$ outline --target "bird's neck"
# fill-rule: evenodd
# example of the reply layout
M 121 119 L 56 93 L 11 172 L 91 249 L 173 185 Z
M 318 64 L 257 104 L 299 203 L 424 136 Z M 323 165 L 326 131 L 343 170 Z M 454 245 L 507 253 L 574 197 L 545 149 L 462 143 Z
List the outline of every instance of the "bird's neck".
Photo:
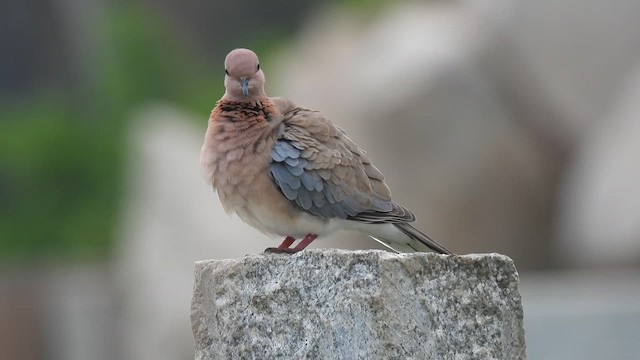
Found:
M 233 91 L 226 91 L 220 101 L 229 101 L 241 103 L 254 103 L 268 98 L 264 90 L 265 89 L 255 89 L 250 92 L 249 96 L 246 96 L 241 93 Z
M 234 122 L 268 122 L 278 113 L 272 101 L 267 97 L 255 99 L 251 101 L 237 101 L 226 99 L 223 97 L 216 105 L 212 112 L 212 118 Z

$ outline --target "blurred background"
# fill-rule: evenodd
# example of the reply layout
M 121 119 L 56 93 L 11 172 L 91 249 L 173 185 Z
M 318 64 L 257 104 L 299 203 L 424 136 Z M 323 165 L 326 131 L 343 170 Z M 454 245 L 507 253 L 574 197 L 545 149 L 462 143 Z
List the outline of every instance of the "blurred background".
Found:
M 0 2 L 0 318 L 0 359 L 193 359 L 193 344 L 189 319 L 193 263 L 201 259 L 239 257 L 277 244 L 225 213 L 199 171 L 198 157 L 209 112 L 223 93 L 223 58 L 234 47 L 248 47 L 260 54 L 269 92 L 322 111 L 347 131 L 384 172 L 397 200 L 417 214 L 417 226 L 457 253 L 500 252 L 513 258 L 520 272 L 529 359 L 635 359 L 640 323 L 640 106 L 640 2 L 629 0 L 537 0 L 412 1 L 370 0 L 258 1 L 150 0 L 25 0 Z M 315 241 L 315 247 L 374 248 L 375 242 L 351 233 Z

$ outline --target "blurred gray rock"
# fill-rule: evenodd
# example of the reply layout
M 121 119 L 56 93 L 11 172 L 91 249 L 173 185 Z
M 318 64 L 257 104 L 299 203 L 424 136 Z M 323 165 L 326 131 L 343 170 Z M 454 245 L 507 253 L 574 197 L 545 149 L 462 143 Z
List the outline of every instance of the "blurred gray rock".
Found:
M 349 132 L 350 136 L 363 147 L 386 176 L 396 200 L 416 212 L 419 227 L 457 252 L 500 252 L 515 258 L 521 269 L 538 269 L 570 262 L 611 264 L 638 263 L 640 250 L 637 240 L 640 235 L 640 207 L 631 195 L 640 172 L 633 160 L 637 150 L 637 98 L 626 93 L 640 56 L 640 26 L 636 18 L 640 5 L 637 1 L 617 0 L 605 3 L 594 1 L 480 1 L 407 3 L 386 9 L 382 16 L 364 19 L 337 6 L 316 17 L 294 43 L 278 59 L 276 72 L 267 71 L 271 93 L 286 96 L 322 112 Z
M 494 26 L 492 50 L 486 54 L 488 65 L 495 70 L 491 73 L 500 84 L 504 95 L 518 112 L 520 121 L 525 121 L 532 127 L 564 145 L 571 145 L 579 141 L 592 124 L 603 121 L 610 108 L 617 100 L 617 96 L 626 78 L 633 70 L 640 56 L 640 26 L 636 14 L 640 13 L 640 2 L 633 0 L 600 1 L 596 0 L 489 1 L 483 0 L 486 8 L 484 13 L 493 20 Z M 467 1 L 472 6 L 479 8 L 475 1 Z
M 227 359 L 304 359 L 525 359 L 523 313 L 518 287 L 518 275 L 512 261 L 506 256 L 495 254 L 446 257 L 433 254 L 393 254 L 382 251 L 309 250 L 292 255 L 267 254 L 247 256 L 241 259 L 201 261 L 196 264 L 191 320 L 196 344 L 196 360 Z
M 630 76 L 626 84 L 616 96 L 618 100 L 608 114 L 602 117 L 602 121 L 590 127 L 578 145 L 573 163 L 569 166 L 559 201 L 560 215 L 559 243 L 558 247 L 560 256 L 574 265 L 640 265 L 640 198 L 637 194 L 640 184 L 640 85 L 640 62 L 634 76 Z
M 115 311 L 115 295 L 110 270 L 107 266 L 93 264 L 73 265 L 66 264 L 62 266 L 46 269 L 46 276 L 43 294 L 39 297 L 44 304 L 44 310 L 36 313 L 44 315 L 45 319 L 44 324 L 45 338 L 47 343 L 46 360 L 81 360 L 85 359 L 100 360 L 109 360 L 121 357 L 119 344 L 116 339 L 116 327 L 117 319 L 113 316 Z M 13 359 L 24 359 L 21 357 L 6 357 Z
M 503 98 L 479 61 L 489 49 L 494 20 L 482 11 L 458 2 L 407 3 L 390 9 L 374 21 L 359 22 L 357 16 L 336 10 L 320 15 L 289 49 L 277 59 L 278 69 L 267 69 L 267 85 L 274 88 L 271 94 L 289 97 L 302 104 L 323 112 L 341 127 L 366 151 L 385 175 L 397 201 L 413 210 L 417 217 L 417 226 L 456 252 L 475 252 L 498 251 L 514 258 L 521 268 L 542 267 L 549 258 L 548 248 L 556 172 L 555 154 L 526 127 L 515 119 L 507 99 Z

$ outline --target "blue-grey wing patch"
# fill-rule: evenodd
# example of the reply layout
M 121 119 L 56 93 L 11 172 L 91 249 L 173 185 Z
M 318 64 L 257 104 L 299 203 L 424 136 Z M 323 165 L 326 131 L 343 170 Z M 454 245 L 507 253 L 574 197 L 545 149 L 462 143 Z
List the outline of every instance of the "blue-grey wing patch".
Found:
M 409 212 L 395 204 L 388 198 L 384 198 L 375 194 L 366 193 L 353 186 L 348 186 L 341 176 L 335 176 L 339 174 L 343 175 L 350 171 L 346 165 L 336 165 L 332 170 L 320 168 L 309 159 L 304 157 L 304 151 L 291 144 L 288 140 L 278 139 L 272 151 L 272 160 L 269 166 L 269 170 L 275 182 L 285 197 L 294 202 L 299 207 L 315 215 L 326 219 L 335 218 L 370 222 L 411 221 L 405 212 Z M 376 176 L 382 176 L 378 173 L 369 175 L 362 171 L 365 181 Z M 306 152 L 310 157 L 312 152 Z

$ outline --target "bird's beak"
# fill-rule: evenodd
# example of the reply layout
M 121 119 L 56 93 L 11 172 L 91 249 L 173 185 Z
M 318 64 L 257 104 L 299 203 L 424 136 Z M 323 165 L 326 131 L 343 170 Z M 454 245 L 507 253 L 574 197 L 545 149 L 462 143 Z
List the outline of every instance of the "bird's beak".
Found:
M 244 96 L 248 96 L 249 94 L 249 79 L 247 78 L 241 78 L 240 81 L 241 89 Z

